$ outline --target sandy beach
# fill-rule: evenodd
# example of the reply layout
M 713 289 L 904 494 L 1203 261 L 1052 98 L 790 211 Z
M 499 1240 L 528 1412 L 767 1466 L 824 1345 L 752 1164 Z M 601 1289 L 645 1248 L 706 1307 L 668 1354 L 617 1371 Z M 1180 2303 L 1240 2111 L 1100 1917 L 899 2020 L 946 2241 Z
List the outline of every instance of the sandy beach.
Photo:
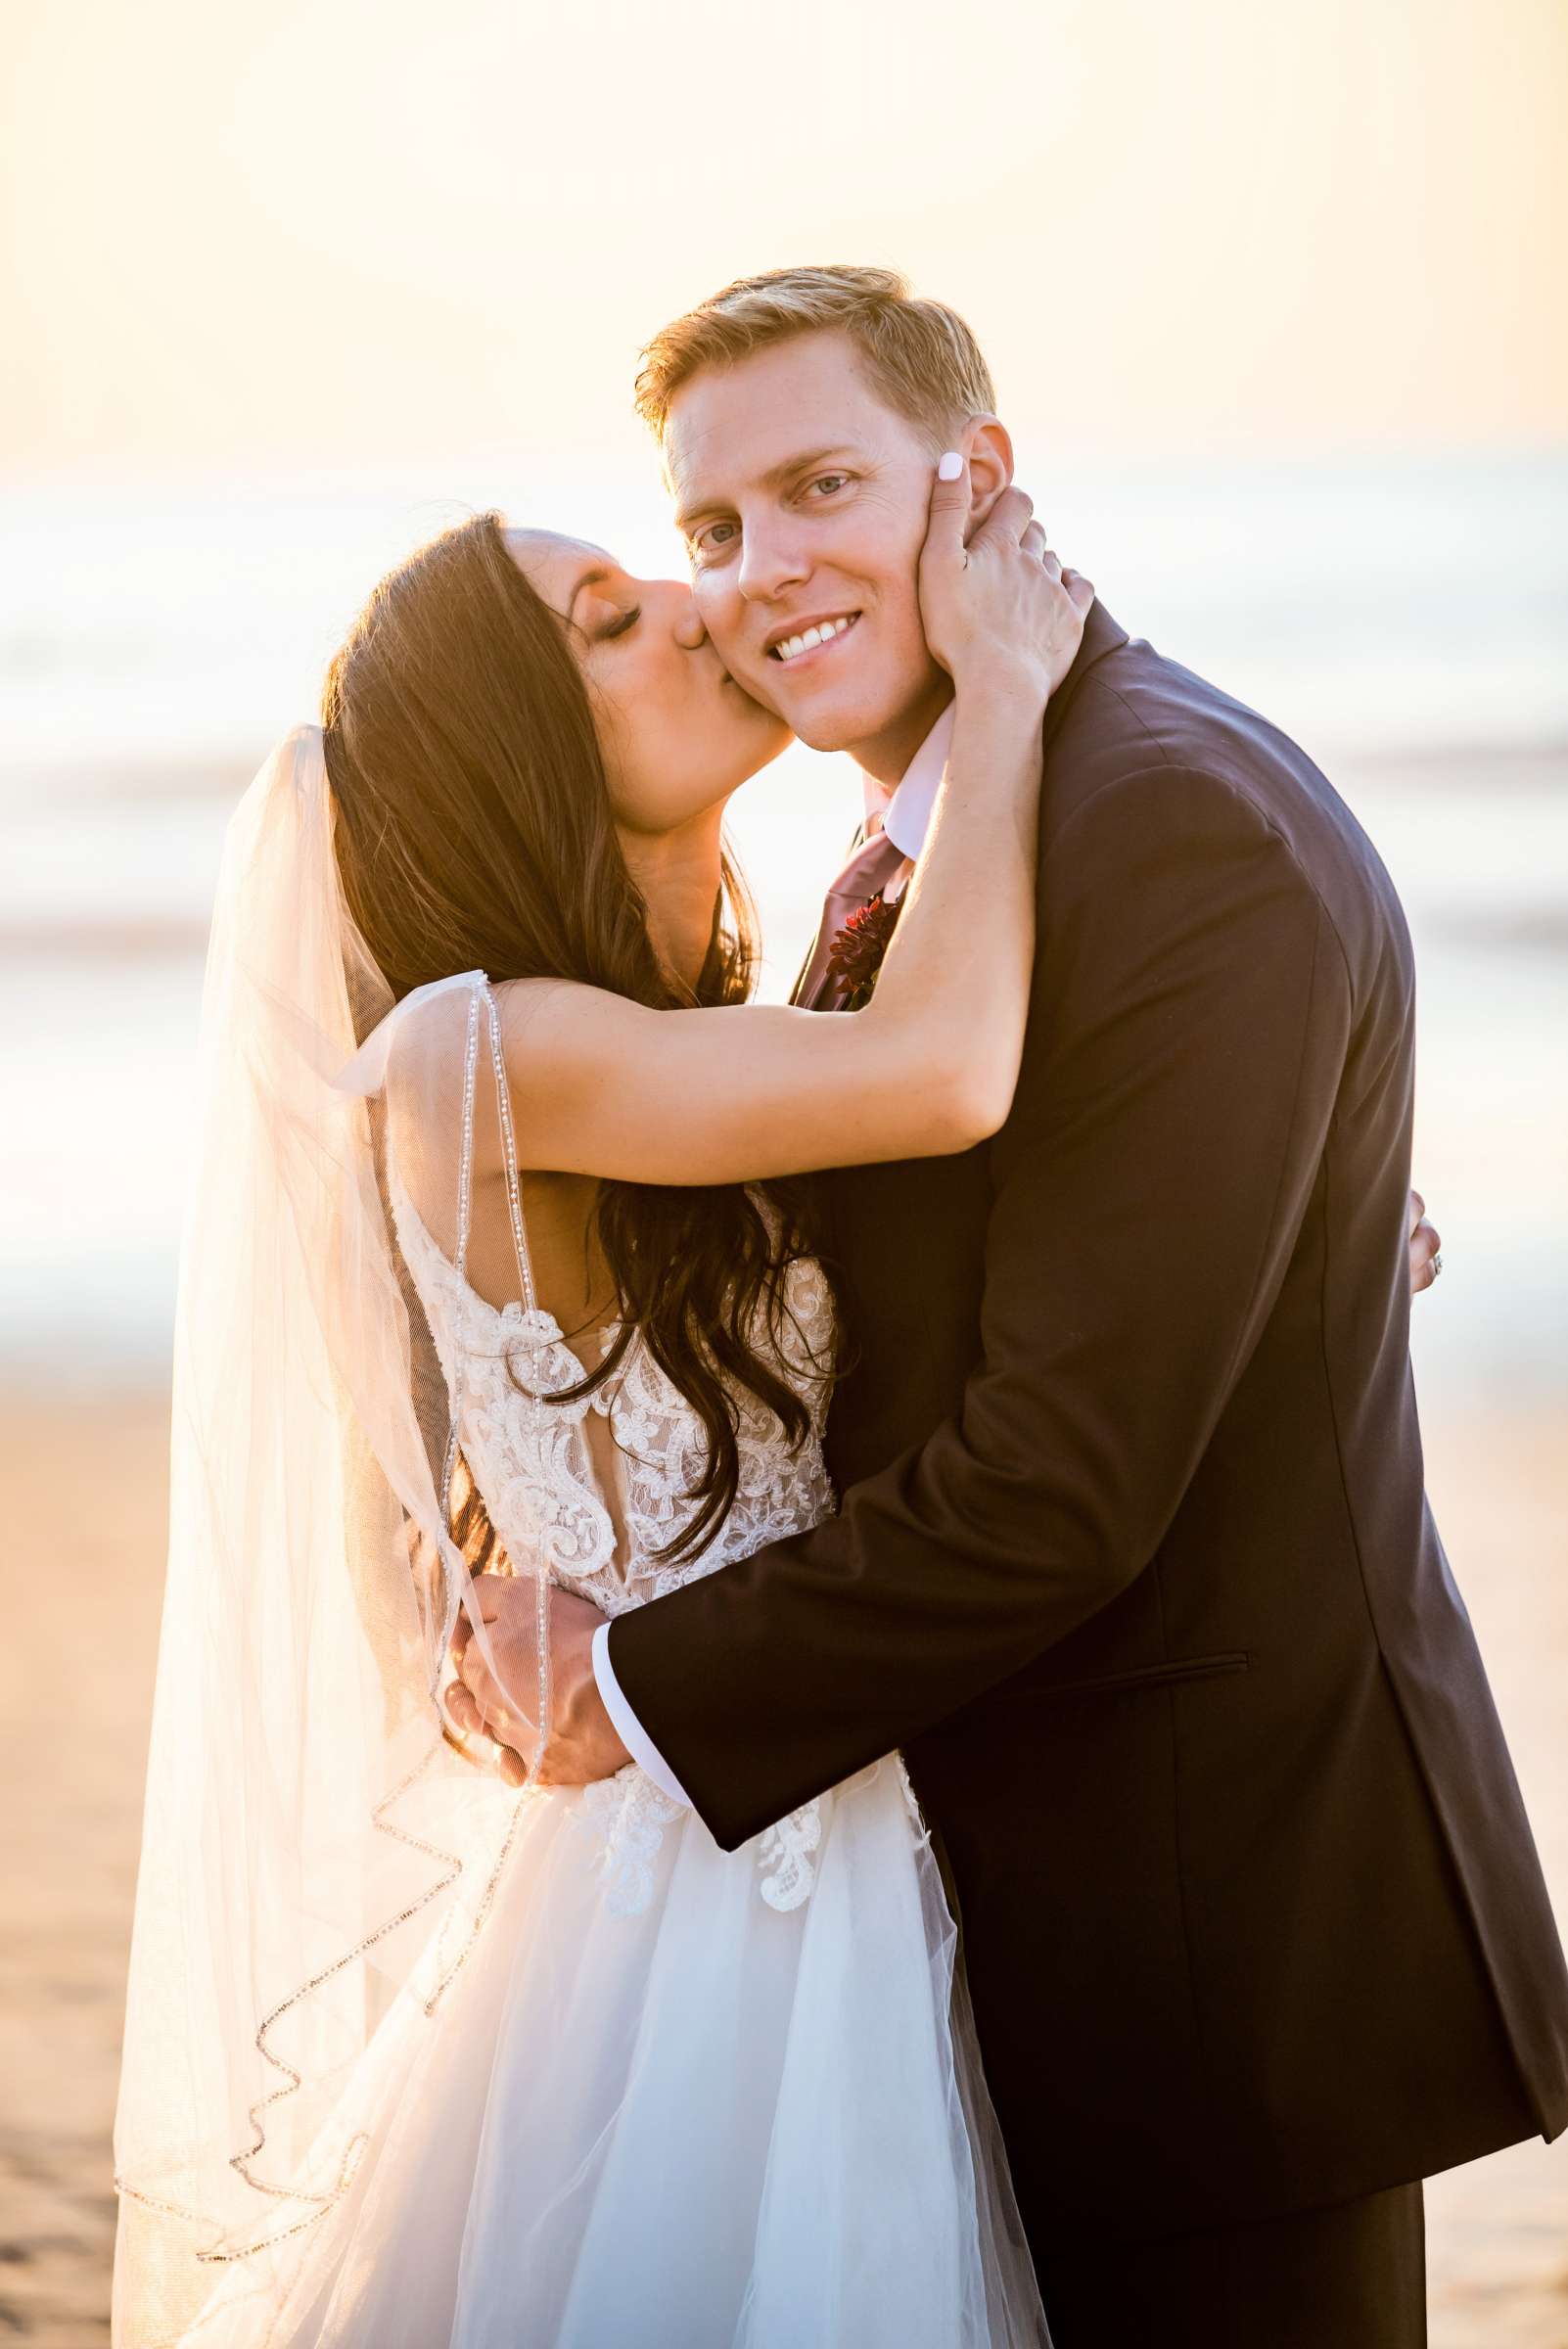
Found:
M 14 1535 L 4 1553 L 3 1822 L 4 1898 L 0 1943 L 0 2333 L 45 2349 L 81 2349 L 106 2340 L 114 2219 L 110 2137 L 162 1563 L 167 1403 L 156 1392 L 132 1400 L 47 1405 L 14 1395 L 0 1411 L 0 1507 Z M 1528 1418 L 1453 1417 L 1428 1423 L 1429 1483 L 1482 1641 L 1561 1913 L 1568 1917 L 1568 1812 L 1561 1693 L 1568 1671 L 1568 1459 L 1552 1413 Z M 1433 2349 L 1568 2349 L 1568 2138 L 1549 2149 L 1528 2144 L 1434 2182 L 1428 2201 Z

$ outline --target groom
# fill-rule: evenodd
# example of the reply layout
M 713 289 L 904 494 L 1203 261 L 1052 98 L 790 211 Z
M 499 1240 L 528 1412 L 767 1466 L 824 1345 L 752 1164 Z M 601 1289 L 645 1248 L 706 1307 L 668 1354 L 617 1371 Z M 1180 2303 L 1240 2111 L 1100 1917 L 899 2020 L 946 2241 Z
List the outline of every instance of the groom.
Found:
M 1035 1003 L 1013 1113 L 994 1142 L 959 1158 L 850 1170 L 829 1181 L 833 1248 L 858 1350 L 828 1429 L 842 1515 L 600 1629 L 596 1661 L 569 1609 L 558 1650 L 559 1777 L 601 1775 L 633 1754 L 733 1847 L 880 1755 L 901 1748 L 952 1876 L 983 2051 L 1057 2349 L 1348 2349 L 1425 2340 L 1421 2177 L 1568 2122 L 1568 1982 L 1526 1818 L 1465 1612 L 1427 1507 L 1408 1359 L 1405 1235 L 1413 1063 L 1411 949 L 1396 895 L 1370 844 L 1312 761 L 1273 726 L 1127 634 L 1100 606 L 1045 719 Z M 977 523 L 1012 475 L 986 363 L 962 321 L 879 269 L 819 268 L 745 280 L 668 327 L 650 345 L 638 402 L 660 438 L 707 629 L 733 675 L 817 749 L 852 751 L 887 810 L 831 899 L 800 999 L 829 1009 L 834 934 L 917 853 L 942 760 L 948 682 L 924 648 L 914 579 L 934 458 L 965 452 Z

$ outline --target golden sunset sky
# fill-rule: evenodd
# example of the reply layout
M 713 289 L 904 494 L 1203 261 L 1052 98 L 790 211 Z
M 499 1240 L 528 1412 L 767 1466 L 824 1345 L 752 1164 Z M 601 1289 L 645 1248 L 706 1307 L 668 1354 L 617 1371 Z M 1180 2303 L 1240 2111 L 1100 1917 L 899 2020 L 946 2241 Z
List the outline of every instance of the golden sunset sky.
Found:
M 639 342 L 668 315 L 740 272 L 802 258 L 890 259 L 967 313 L 992 356 L 1004 411 L 1038 436 L 1159 454 L 1541 445 L 1568 432 L 1568 6 L 1545 0 L 1014 0 L 968 11 L 913 0 L 806 0 L 775 10 L 731 1 L 275 0 L 8 0 L 1 17 L 0 475 L 360 465 L 456 447 L 647 462 L 626 401 Z

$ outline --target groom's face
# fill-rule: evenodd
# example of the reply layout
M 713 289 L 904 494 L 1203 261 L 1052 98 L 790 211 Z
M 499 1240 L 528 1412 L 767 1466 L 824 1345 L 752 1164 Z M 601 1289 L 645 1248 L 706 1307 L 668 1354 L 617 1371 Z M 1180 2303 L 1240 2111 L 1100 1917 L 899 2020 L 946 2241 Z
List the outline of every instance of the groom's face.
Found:
M 675 395 L 666 429 L 666 462 L 702 619 L 730 674 L 815 749 L 855 751 L 875 772 L 879 763 L 900 771 L 951 691 L 927 650 L 920 622 L 917 577 L 937 451 L 918 427 L 887 405 L 843 334 L 806 333 L 729 366 L 702 371 Z M 799 642 L 810 627 L 829 631 L 812 646 Z

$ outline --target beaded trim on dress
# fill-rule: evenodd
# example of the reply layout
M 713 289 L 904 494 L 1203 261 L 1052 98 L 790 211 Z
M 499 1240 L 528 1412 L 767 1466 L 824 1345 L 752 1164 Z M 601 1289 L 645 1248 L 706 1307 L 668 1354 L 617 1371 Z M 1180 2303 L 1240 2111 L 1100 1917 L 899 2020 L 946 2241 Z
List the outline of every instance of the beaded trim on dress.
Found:
M 695 1556 L 669 1562 L 656 1554 L 677 1529 L 704 1453 L 698 1415 L 635 1338 L 617 1380 L 565 1402 L 539 1400 L 567 1395 L 585 1373 L 554 1315 L 535 1304 L 494 1307 L 476 1292 L 432 1238 L 392 1164 L 389 1185 L 398 1242 L 422 1301 L 447 1383 L 457 1397 L 457 1431 L 465 1458 L 504 1550 L 544 1562 L 551 1579 L 580 1593 L 613 1618 L 825 1518 L 835 1505 L 821 1446 L 834 1331 L 831 1289 L 818 1264 L 799 1259 L 785 1272 L 777 1368 L 807 1404 L 811 1429 L 798 1449 L 759 1399 L 736 1387 L 740 1471 L 736 1501 L 707 1546 Z M 666 1828 L 681 1810 L 633 1765 L 586 1793 L 582 1812 L 597 1837 L 608 1905 L 615 1913 L 638 1914 L 653 1896 L 653 1865 Z M 761 1897 L 782 1912 L 810 1896 L 822 1813 L 813 1801 L 774 1826 L 757 1841 Z M 590 1409 L 603 1418 L 625 1466 L 620 1523 L 598 1490 L 583 1425 Z

